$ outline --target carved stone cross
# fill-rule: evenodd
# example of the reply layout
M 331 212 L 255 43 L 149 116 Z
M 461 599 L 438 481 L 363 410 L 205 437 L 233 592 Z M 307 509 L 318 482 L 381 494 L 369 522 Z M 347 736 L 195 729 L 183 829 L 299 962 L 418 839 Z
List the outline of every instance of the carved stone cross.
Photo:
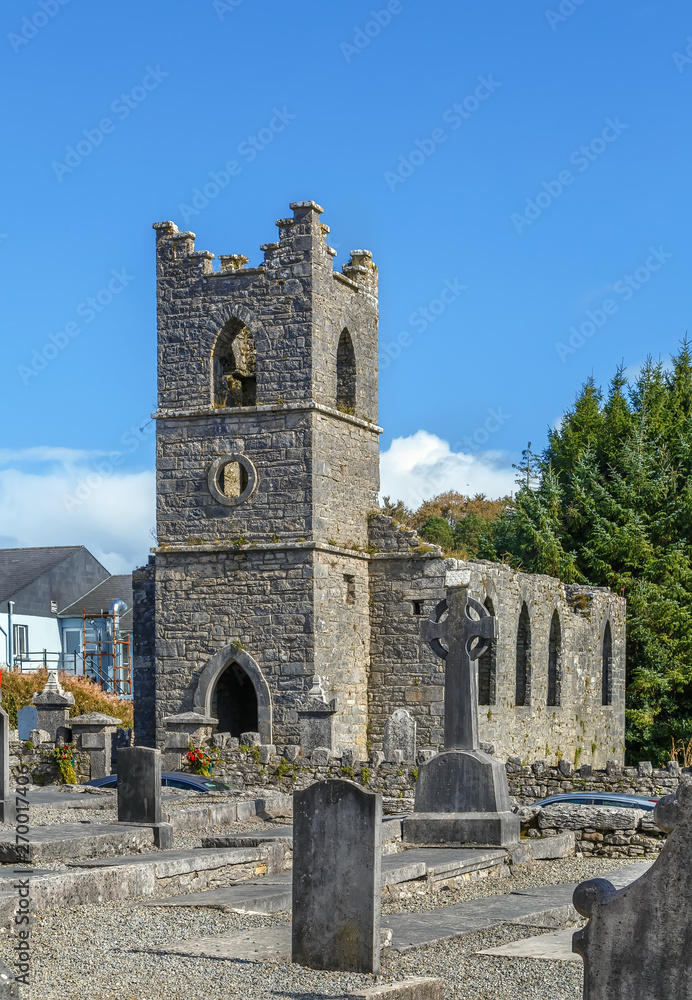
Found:
M 454 587 L 447 590 L 447 598 L 438 603 L 427 626 L 425 637 L 434 652 L 445 661 L 444 736 L 444 746 L 446 750 L 460 749 L 479 750 L 478 719 L 478 687 L 476 661 L 489 647 L 498 634 L 496 618 L 490 615 L 484 606 L 469 596 L 466 587 Z M 478 619 L 471 617 L 471 609 L 477 614 Z M 448 617 L 441 620 L 446 611 Z

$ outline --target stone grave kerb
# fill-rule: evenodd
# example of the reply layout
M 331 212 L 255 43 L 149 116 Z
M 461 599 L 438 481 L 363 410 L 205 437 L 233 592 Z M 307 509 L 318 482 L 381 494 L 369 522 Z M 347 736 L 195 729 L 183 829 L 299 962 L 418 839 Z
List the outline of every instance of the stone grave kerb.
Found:
M 521 821 L 512 813 L 504 763 L 479 749 L 477 659 L 497 637 L 497 623 L 482 604 L 469 596 L 467 585 L 447 587 L 446 598 L 437 605 L 429 622 L 424 625 L 423 637 L 439 657 L 445 661 L 445 709 L 444 750 L 419 766 L 415 797 L 414 814 L 405 821 L 405 838 L 420 843 L 469 843 L 508 847 L 518 843 Z
M 197 747 L 202 747 L 210 741 L 214 727 L 218 725 L 218 719 L 191 711 L 171 716 L 164 717 L 163 721 L 165 728 L 165 737 L 163 765 L 164 770 L 180 770 L 183 753 L 187 752 L 191 743 Z
M 122 725 L 122 720 L 99 712 L 93 712 L 72 718 L 70 722 L 74 742 L 78 748 L 89 751 L 90 755 L 90 771 L 92 779 L 109 776 L 112 772 L 112 739 L 118 727 Z
M 73 693 L 64 691 L 59 681 L 56 671 L 50 671 L 47 682 L 42 691 L 33 695 L 32 704 L 37 708 L 37 719 L 36 728 L 49 732 L 52 742 L 55 742 L 58 728 L 67 725 L 69 714 L 69 709 L 74 706 L 75 701 Z

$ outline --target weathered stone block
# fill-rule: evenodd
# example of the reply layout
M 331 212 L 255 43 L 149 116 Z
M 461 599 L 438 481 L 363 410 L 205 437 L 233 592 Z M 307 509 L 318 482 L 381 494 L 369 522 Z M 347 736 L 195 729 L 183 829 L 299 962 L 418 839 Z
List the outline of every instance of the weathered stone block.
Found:
M 414 762 L 416 754 L 416 724 L 409 712 L 403 709 L 397 709 L 387 720 L 384 727 L 384 751 L 385 759 L 397 762 Z
M 97 750 L 106 750 L 106 733 L 92 733 L 86 732 L 81 735 L 80 741 L 82 749 Z
M 247 732 L 240 735 L 240 744 L 246 746 L 259 746 L 261 742 L 260 734 L 257 732 Z

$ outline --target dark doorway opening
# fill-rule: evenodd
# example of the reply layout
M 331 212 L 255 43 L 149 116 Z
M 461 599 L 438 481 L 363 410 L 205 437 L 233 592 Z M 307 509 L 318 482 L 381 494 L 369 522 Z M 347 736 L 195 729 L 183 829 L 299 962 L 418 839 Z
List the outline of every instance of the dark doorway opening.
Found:
M 212 700 L 212 715 L 218 719 L 218 733 L 229 733 L 234 737 L 239 737 L 242 733 L 258 731 L 258 704 L 254 686 L 249 676 L 237 663 L 233 662 L 224 671 L 217 682 Z

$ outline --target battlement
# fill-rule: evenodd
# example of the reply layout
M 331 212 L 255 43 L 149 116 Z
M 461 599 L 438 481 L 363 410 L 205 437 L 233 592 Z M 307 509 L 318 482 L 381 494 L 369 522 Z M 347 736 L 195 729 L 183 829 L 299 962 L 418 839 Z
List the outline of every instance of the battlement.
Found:
M 293 216 L 275 220 L 280 235 L 278 241 L 261 244 L 260 249 L 264 255 L 264 262 L 257 268 L 247 268 L 250 257 L 237 253 L 219 255 L 220 269 L 214 270 L 212 263 L 216 256 L 209 251 L 195 249 L 196 234 L 189 231 L 180 231 L 173 221 L 154 222 L 153 227 L 156 232 L 157 258 L 162 268 L 187 269 L 192 279 L 200 275 L 241 276 L 253 273 L 266 273 L 275 279 L 278 272 L 292 267 L 300 270 L 307 262 L 318 270 L 338 276 L 333 270 L 333 258 L 337 256 L 337 251 L 326 243 L 330 228 L 319 220 L 324 210 L 314 200 L 289 203 Z M 362 290 L 372 295 L 377 296 L 377 270 L 370 251 L 358 249 L 351 252 L 350 259 L 342 265 L 342 274 L 350 281 L 342 283 L 355 290 Z

